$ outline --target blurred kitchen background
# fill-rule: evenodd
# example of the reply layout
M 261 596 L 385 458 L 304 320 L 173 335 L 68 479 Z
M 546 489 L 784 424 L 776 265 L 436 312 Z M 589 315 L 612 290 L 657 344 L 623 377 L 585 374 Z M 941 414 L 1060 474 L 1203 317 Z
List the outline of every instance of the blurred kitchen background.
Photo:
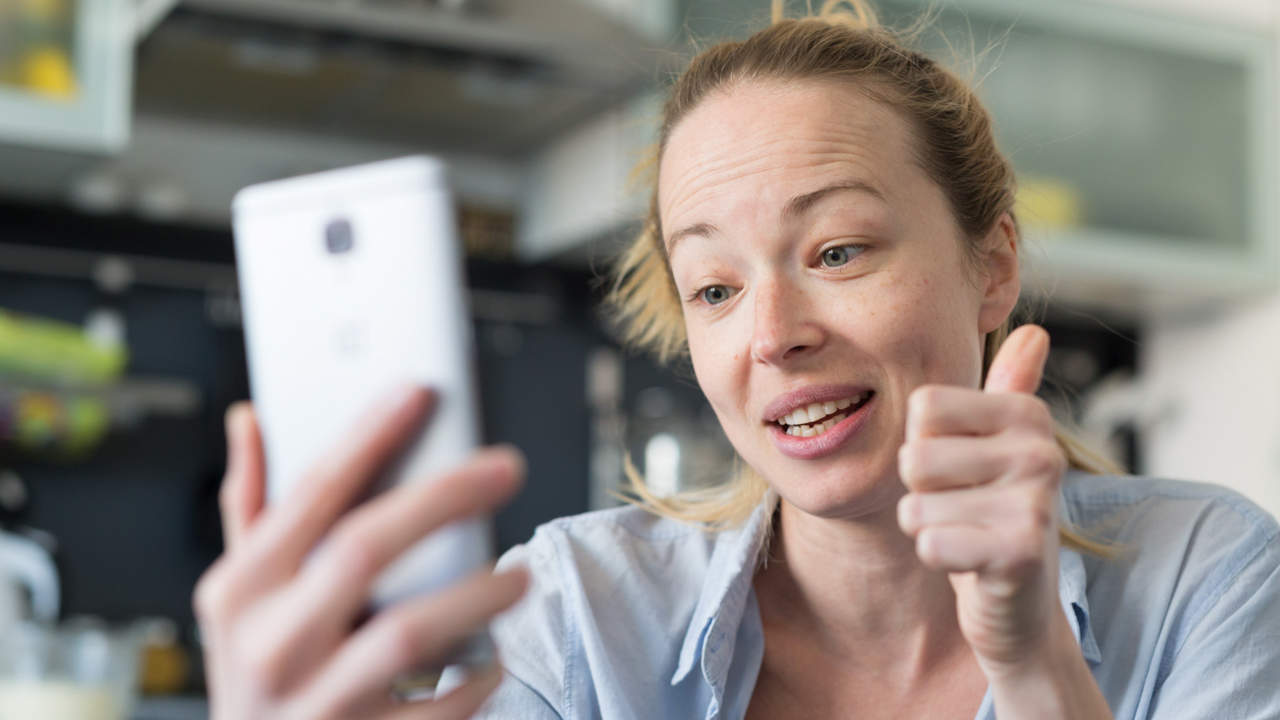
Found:
M 653 135 L 662 89 L 693 46 L 762 26 L 768 0 L 0 0 L 0 592 L 0 626 L 26 615 L 77 619 L 62 640 L 130 655 L 143 646 L 139 671 L 145 696 L 133 718 L 203 717 L 201 671 L 190 597 L 194 581 L 222 550 L 216 498 L 224 463 L 223 412 L 248 392 L 229 215 L 232 193 L 254 182 L 413 153 L 435 153 L 450 162 L 468 255 L 486 438 L 520 445 L 531 464 L 528 488 L 497 520 L 498 546 L 506 549 L 549 518 L 614 504 L 628 453 L 660 493 L 714 482 L 726 469 L 730 453 L 687 368 L 664 369 L 620 348 L 599 304 L 607 261 L 634 229 L 648 198 L 630 174 Z M 1055 342 L 1045 397 L 1094 444 L 1135 472 L 1228 484 L 1274 513 L 1280 510 L 1280 313 L 1277 199 L 1280 13 L 1274 0 L 943 0 L 921 45 L 977 80 L 1021 177 L 1020 216 L 1027 236 L 1026 299 Z M 912 18 L 925 2 L 888 0 L 878 4 L 890 23 Z

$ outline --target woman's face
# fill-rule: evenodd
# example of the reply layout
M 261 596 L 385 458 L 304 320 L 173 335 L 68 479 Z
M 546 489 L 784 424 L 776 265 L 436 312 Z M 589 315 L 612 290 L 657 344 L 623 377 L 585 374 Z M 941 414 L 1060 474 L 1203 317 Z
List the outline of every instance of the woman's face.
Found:
M 903 439 L 908 394 L 922 384 L 980 385 L 982 337 L 1003 322 L 1016 302 L 1018 282 L 1012 223 L 1005 218 L 987 241 L 998 247 L 979 274 L 964 263 L 962 235 L 943 193 L 916 162 L 908 123 L 894 111 L 845 82 L 747 82 L 708 97 L 674 128 L 659 167 L 659 210 L 673 274 L 682 303 L 692 361 L 698 381 L 735 449 L 786 501 L 812 515 L 851 517 L 889 509 L 902 492 L 895 463 Z

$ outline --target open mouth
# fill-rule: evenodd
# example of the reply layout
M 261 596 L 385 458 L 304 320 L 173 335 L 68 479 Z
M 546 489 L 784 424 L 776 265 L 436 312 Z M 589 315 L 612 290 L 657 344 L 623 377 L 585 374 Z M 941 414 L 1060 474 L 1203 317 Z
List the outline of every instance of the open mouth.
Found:
M 810 437 L 822 434 L 865 405 L 874 395 L 874 391 L 866 391 L 858 395 L 840 400 L 811 404 L 805 407 L 796 409 L 776 421 L 786 435 L 798 437 Z

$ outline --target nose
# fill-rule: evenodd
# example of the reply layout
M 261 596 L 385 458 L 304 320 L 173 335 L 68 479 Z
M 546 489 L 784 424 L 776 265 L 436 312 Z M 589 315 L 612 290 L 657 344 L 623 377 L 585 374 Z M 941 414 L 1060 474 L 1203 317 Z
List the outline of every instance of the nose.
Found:
M 754 291 L 754 309 L 751 353 L 753 361 L 764 364 L 776 365 L 814 352 L 822 344 L 824 336 L 821 327 L 813 313 L 812 303 L 802 290 L 784 279 L 775 279 L 757 285 Z

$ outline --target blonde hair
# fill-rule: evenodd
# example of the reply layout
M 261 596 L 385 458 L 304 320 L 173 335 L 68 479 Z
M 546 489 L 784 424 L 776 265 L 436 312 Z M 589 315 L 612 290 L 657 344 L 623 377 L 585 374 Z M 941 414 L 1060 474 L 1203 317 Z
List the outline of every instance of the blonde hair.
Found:
M 838 80 L 859 82 L 859 88 L 903 114 L 918 137 L 915 160 L 944 192 L 967 242 L 964 255 L 971 267 L 976 268 L 984 249 L 980 242 L 1005 212 L 1012 217 L 1016 186 L 1012 166 L 996 147 L 987 111 L 967 84 L 932 60 L 906 47 L 904 38 L 880 25 L 873 10 L 864 0 L 827 0 L 815 18 L 786 19 L 782 0 L 772 0 L 772 25 L 740 41 L 721 42 L 699 53 L 677 79 L 664 107 L 657 145 L 641 167 L 652 175 L 650 206 L 643 227 L 616 261 L 609 299 L 626 343 L 652 352 L 662 364 L 689 353 L 680 302 L 663 244 L 657 201 L 657 168 L 673 128 L 709 94 L 747 80 Z M 630 500 L 658 514 L 715 529 L 740 524 L 765 498 L 769 485 L 753 471 L 743 466 L 724 485 L 663 497 L 653 496 L 634 467 L 627 461 Z M 1124 472 L 1074 438 L 1061 424 L 1055 424 L 1055 437 L 1071 468 L 1099 474 Z M 1065 546 L 1105 556 L 1113 554 L 1112 547 L 1065 526 L 1060 535 Z M 984 382 L 993 357 L 1010 332 L 1011 319 L 985 337 L 982 368 Z

